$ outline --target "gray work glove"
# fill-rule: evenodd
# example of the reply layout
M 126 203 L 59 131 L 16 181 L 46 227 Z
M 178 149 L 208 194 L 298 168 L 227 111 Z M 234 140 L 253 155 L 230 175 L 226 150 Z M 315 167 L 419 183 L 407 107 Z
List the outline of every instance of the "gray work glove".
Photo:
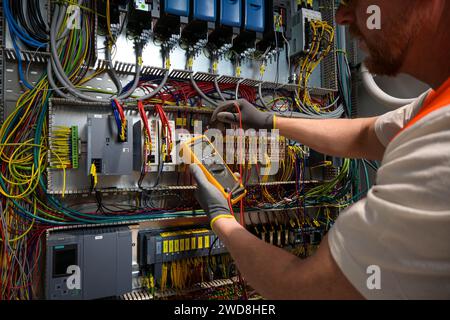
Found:
M 261 129 L 265 129 L 270 130 L 275 129 L 274 119 L 275 115 L 271 113 L 259 111 L 259 110 L 245 99 L 240 99 L 233 101 L 227 101 L 220 104 L 215 110 L 210 121 L 214 122 L 218 120 L 222 122 L 236 125 L 240 125 L 239 120 L 240 120 L 238 112 L 235 106 L 236 102 L 239 106 L 242 117 L 242 123 L 245 130 L 250 128 L 258 130 Z
M 216 221 L 222 218 L 235 218 L 231 213 L 229 206 L 228 201 L 218 189 L 208 181 L 206 177 L 200 167 L 196 164 L 190 164 L 190 170 L 197 183 L 197 189 L 195 195 L 197 200 L 205 211 L 208 216 L 210 220 L 211 228 Z

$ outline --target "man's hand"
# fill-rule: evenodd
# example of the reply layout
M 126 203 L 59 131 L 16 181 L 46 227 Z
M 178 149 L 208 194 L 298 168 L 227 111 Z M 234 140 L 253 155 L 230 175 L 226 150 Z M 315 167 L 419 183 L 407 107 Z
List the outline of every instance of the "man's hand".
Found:
M 259 111 L 259 110 L 245 99 L 241 99 L 234 101 L 228 101 L 221 104 L 216 108 L 212 116 L 211 121 L 214 122 L 218 120 L 225 123 L 231 123 L 229 124 L 240 125 L 239 121 L 240 119 L 238 111 L 236 108 L 236 104 L 238 105 L 241 113 L 243 127 L 246 129 L 250 128 L 258 130 L 259 129 L 265 129 L 270 130 L 275 129 L 275 117 L 273 113 Z
M 209 182 L 201 169 L 197 164 L 191 164 L 190 167 L 191 173 L 195 179 L 197 183 L 197 190 L 195 194 L 195 197 L 210 219 L 211 229 L 213 228 L 213 224 L 218 220 L 222 218 L 233 218 L 235 217 L 231 214 L 227 199 L 223 195 L 216 187 Z

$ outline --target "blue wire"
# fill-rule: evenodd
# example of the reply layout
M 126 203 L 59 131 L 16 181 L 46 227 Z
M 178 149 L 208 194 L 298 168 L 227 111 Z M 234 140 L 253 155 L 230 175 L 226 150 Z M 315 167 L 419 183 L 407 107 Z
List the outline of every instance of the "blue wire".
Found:
M 11 34 L 11 37 L 14 49 L 17 57 L 18 63 L 18 71 L 20 80 L 24 85 L 27 89 L 31 90 L 34 89 L 34 86 L 29 83 L 24 75 L 22 63 L 22 59 L 20 50 L 16 42 L 16 39 L 14 34 Z
M 122 130 L 122 124 L 118 110 L 114 100 L 111 101 L 114 114 L 115 119 L 118 129 L 119 136 Z
M 3 5 L 5 16 L 7 20 L 11 35 L 12 33 L 16 34 L 22 42 L 23 42 L 30 46 L 37 48 L 39 48 L 48 45 L 46 44 L 36 40 L 33 38 L 20 27 L 14 19 L 10 10 L 9 5 L 9 0 L 4 0 Z
M 9 0 L 3 1 L 3 6 L 5 15 L 8 25 L 11 38 L 18 62 L 18 68 L 20 81 L 22 82 L 27 89 L 31 90 L 35 87 L 29 83 L 24 75 L 23 71 L 22 60 L 20 49 L 17 43 L 17 37 L 23 42 L 28 45 L 35 48 L 39 49 L 46 46 L 47 44 L 35 40 L 22 29 L 16 22 L 12 16 L 9 6 Z

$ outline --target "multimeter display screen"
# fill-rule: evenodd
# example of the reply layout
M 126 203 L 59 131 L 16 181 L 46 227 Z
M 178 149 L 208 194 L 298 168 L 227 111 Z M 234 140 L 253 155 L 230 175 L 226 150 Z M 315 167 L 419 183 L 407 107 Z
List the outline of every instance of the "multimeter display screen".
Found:
M 219 153 L 209 141 L 200 139 L 195 141 L 191 147 L 194 151 L 197 158 L 208 171 L 217 181 L 224 189 L 225 192 L 228 193 L 236 187 L 238 183 L 235 178 L 230 171 L 228 167 Z

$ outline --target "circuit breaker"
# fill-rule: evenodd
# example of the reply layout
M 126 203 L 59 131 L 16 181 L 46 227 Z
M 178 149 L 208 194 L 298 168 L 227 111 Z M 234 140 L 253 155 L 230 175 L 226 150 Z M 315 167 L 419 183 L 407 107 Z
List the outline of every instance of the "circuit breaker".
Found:
M 265 5 L 264 0 L 246 0 L 245 3 L 245 29 L 249 31 L 261 32 L 261 33 L 265 31 Z
M 193 3 L 193 15 L 194 19 L 203 21 L 214 22 L 216 21 L 217 9 L 217 0 L 194 0 Z
M 221 0 L 220 17 L 220 22 L 222 25 L 234 27 L 241 27 L 242 23 L 242 0 Z
M 189 0 L 164 0 L 165 6 L 164 5 L 165 13 L 174 15 L 179 16 L 189 16 L 189 9 L 190 11 L 189 4 Z
M 132 290 L 132 241 L 131 232 L 128 227 L 112 228 L 99 228 L 59 232 L 53 232 L 47 237 L 46 278 L 46 298 L 52 300 L 78 300 L 95 299 L 120 296 Z

